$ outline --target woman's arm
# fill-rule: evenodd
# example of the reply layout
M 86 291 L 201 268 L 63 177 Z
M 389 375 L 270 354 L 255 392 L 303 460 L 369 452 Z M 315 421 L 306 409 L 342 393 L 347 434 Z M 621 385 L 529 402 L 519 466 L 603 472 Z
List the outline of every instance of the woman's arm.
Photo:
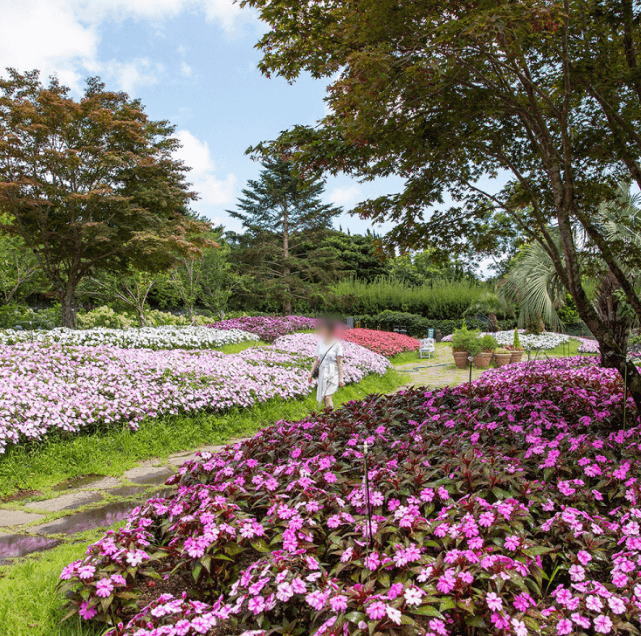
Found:
M 339 374 L 339 386 L 343 387 L 344 386 L 343 377 L 343 356 L 337 356 L 337 362 Z
M 313 380 L 313 375 L 315 371 L 319 364 L 319 358 L 315 357 L 310 374 L 308 378 L 308 382 L 311 384 Z

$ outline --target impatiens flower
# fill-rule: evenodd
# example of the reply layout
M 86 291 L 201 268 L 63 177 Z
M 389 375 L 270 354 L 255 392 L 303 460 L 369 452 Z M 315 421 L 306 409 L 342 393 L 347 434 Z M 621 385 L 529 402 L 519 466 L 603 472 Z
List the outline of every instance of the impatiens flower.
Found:
M 486 601 L 487 605 L 490 609 L 498 612 L 502 609 L 503 605 L 502 600 L 495 592 L 491 592 L 486 595 Z
M 253 597 L 249 599 L 248 606 L 249 610 L 256 615 L 260 614 L 264 611 L 265 607 L 265 601 L 262 596 L 258 595 Z
M 613 624 L 609 617 L 601 614 L 594 619 L 594 628 L 597 633 L 607 634 L 611 631 Z
M 113 582 L 109 579 L 104 578 L 97 581 L 96 586 L 96 595 L 102 598 L 106 598 L 110 596 L 113 591 L 114 587 Z
M 97 615 L 97 610 L 95 606 L 89 606 L 89 602 L 84 602 L 80 604 L 79 615 L 85 620 L 90 620 Z
M 411 606 L 416 606 L 420 605 L 422 597 L 424 593 L 420 588 L 407 588 L 404 593 L 404 598 L 406 603 Z
M 368 616 L 371 620 L 379 620 L 383 618 L 386 614 L 386 605 L 379 601 L 375 601 L 366 607 L 366 612 Z
M 343 612 L 348 608 L 347 599 L 344 595 L 338 595 L 330 599 L 330 605 L 333 611 L 337 613 Z
M 557 624 L 556 629 L 557 627 L 557 632 L 560 636 L 564 636 L 571 633 L 573 629 L 572 621 L 568 619 L 561 619 Z

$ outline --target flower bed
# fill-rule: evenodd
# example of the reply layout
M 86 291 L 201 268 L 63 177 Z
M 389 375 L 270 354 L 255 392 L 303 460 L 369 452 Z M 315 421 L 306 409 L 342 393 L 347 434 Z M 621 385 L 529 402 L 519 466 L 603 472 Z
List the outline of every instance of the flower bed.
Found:
M 269 342 L 275 341 L 278 337 L 300 331 L 315 329 L 318 323 L 317 319 L 300 316 L 285 316 L 281 317 L 275 316 L 247 317 L 249 316 L 220 321 L 209 326 L 216 329 L 221 329 L 225 330 L 230 329 L 241 330 L 255 334 L 262 340 Z
M 315 334 L 297 334 L 278 340 L 272 346 L 252 348 L 229 356 L 217 351 L 160 351 L 106 347 L 70 347 L 57 344 L 23 343 L 12 346 L 0 345 L 0 453 L 6 446 L 27 440 L 40 439 L 53 429 L 74 433 L 88 426 L 125 422 L 135 429 L 144 418 L 200 410 L 220 410 L 236 406 L 246 407 L 277 397 L 288 399 L 307 395 L 311 390 L 307 378 L 317 340 Z M 349 342 L 345 347 L 344 381 L 348 383 L 359 381 L 370 373 L 384 374 L 390 364 L 385 358 Z
M 155 327 L 123 329 L 98 328 L 83 330 L 73 330 L 62 328 L 57 328 L 47 331 L 18 331 L 10 329 L 0 331 L 0 344 L 13 344 L 24 342 L 56 343 L 64 345 L 100 347 L 109 346 L 127 349 L 151 349 L 155 350 L 178 349 L 210 349 L 246 341 L 258 341 L 259 337 L 252 333 L 236 329 L 227 330 L 204 327 L 194 327 L 162 326 Z
M 348 341 L 356 343 L 373 351 L 382 355 L 390 357 L 408 351 L 417 351 L 420 345 L 420 341 L 407 335 L 390 332 L 359 328 L 347 330 L 342 333 L 341 338 Z
M 526 334 L 524 330 L 519 330 L 519 337 L 521 345 L 526 351 L 539 349 L 546 350 L 553 349 L 562 344 L 569 342 L 570 336 L 563 334 L 552 332 L 545 332 L 538 335 L 530 334 Z M 512 345 L 514 337 L 514 330 L 510 331 L 501 331 L 492 333 L 488 332 L 483 332 L 481 336 L 488 334 L 494 337 L 500 347 L 504 347 L 508 345 Z M 449 335 L 442 339 L 443 342 L 451 342 L 453 336 Z
M 587 338 L 577 337 L 576 339 L 581 343 L 578 348 L 578 352 L 581 353 L 599 354 L 600 352 L 599 346 L 596 340 Z
M 637 634 L 641 611 L 641 438 L 639 426 L 619 432 L 622 406 L 621 382 L 615 371 L 600 369 L 588 360 L 576 358 L 505 367 L 487 372 L 472 385 L 426 392 L 417 390 L 350 403 L 340 410 L 294 423 L 281 422 L 247 441 L 183 465 L 172 481 L 180 483 L 178 493 L 166 499 L 152 499 L 133 511 L 124 529 L 109 532 L 89 549 L 86 557 L 64 569 L 62 589 L 82 618 L 112 621 L 111 636 L 298 633 L 302 634 L 495 635 Z M 369 492 L 364 492 L 364 441 L 368 443 Z M 630 399 L 629 422 L 635 413 Z

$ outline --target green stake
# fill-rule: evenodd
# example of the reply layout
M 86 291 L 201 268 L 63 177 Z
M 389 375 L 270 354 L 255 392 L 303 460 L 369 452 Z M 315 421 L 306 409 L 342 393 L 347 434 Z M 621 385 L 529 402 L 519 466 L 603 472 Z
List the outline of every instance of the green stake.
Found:
M 627 356 L 626 359 L 626 364 L 624 372 L 624 384 L 623 407 L 623 427 L 626 431 L 626 417 L 627 395 Z

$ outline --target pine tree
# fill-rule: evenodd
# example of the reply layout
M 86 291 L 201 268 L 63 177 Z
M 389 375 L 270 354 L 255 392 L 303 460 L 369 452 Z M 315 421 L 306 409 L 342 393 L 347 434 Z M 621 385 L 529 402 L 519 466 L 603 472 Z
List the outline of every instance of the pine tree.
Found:
M 321 198 L 324 191 L 324 182 L 320 180 L 305 182 L 295 175 L 291 162 L 282 159 L 266 160 L 258 180 L 250 180 L 237 204 L 237 210 L 228 212 L 232 217 L 241 220 L 246 231 L 244 235 L 229 235 L 237 244 L 236 258 L 237 264 L 244 274 L 252 274 L 262 292 L 267 294 L 286 314 L 292 313 L 292 302 L 298 299 L 309 299 L 314 292 L 315 285 L 328 281 L 336 267 L 332 251 L 323 246 L 323 238 L 332 228 L 332 219 L 341 213 L 341 209 L 322 202 Z

